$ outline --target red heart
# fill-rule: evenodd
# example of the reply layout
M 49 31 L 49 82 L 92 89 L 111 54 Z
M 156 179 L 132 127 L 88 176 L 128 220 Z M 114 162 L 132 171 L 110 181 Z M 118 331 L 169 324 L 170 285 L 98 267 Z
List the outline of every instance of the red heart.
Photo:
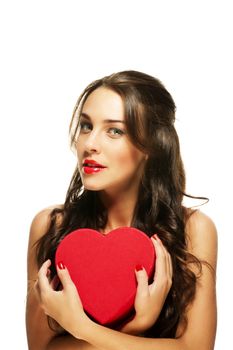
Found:
M 153 244 L 150 238 L 144 233 L 137 229 L 129 227 L 122 227 L 114 230 L 105 235 L 95 230 L 86 228 L 73 231 L 62 240 L 57 249 L 55 259 L 56 264 L 61 260 L 67 268 L 78 291 L 83 304 L 84 309 L 89 316 L 97 322 L 104 325 L 112 326 L 118 324 L 132 315 L 137 285 L 135 274 L 135 266 L 139 264 L 143 266 L 146 270 L 149 278 L 153 276 L 155 263 L 155 252 Z

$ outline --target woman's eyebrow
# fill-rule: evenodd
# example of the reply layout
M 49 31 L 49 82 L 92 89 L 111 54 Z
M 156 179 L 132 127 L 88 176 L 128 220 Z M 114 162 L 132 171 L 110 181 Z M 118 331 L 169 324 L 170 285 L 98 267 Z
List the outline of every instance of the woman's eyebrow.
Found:
M 112 123 L 117 122 L 124 123 L 126 122 L 122 120 L 110 119 L 106 119 L 102 121 L 105 123 Z M 91 120 L 91 117 L 87 114 L 83 112 L 82 112 L 80 116 L 85 118 L 89 120 Z

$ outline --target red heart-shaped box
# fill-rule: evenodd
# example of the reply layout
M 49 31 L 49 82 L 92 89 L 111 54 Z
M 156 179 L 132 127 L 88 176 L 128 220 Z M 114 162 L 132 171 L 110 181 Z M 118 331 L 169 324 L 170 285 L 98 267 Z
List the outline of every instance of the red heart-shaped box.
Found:
M 153 277 L 155 265 L 155 252 L 153 244 L 150 238 L 144 233 L 137 229 L 129 227 L 121 227 L 112 231 L 105 235 L 95 230 L 86 228 L 76 230 L 67 235 L 61 242 L 58 247 L 56 253 L 55 260 L 56 266 L 61 260 L 67 268 L 74 283 L 79 293 L 85 311 L 91 318 L 100 324 L 114 327 L 128 318 L 134 311 L 134 302 L 137 285 L 135 274 L 135 269 L 136 265 L 142 265 L 147 272 L 149 278 Z

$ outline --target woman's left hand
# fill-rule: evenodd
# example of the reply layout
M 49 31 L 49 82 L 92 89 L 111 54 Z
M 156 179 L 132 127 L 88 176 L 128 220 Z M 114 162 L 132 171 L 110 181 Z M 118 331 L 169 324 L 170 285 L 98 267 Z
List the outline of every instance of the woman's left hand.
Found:
M 54 319 L 66 330 L 71 334 L 77 338 L 81 338 L 81 331 L 85 326 L 85 322 L 88 322 L 89 318 L 85 313 L 77 290 L 71 278 L 67 269 L 63 264 L 57 267 L 57 274 L 64 289 L 57 291 L 54 290 L 54 285 L 53 281 L 49 283 L 49 278 L 51 261 L 48 260 L 43 263 L 38 273 L 38 279 L 35 285 L 35 289 L 40 303 L 42 308 L 46 314 Z
M 120 329 L 123 332 L 131 334 L 139 335 L 151 327 L 156 321 L 159 316 L 172 284 L 172 276 L 173 272 L 172 266 L 171 257 L 156 234 L 155 237 L 151 237 L 156 253 L 156 266 L 154 276 L 154 280 L 149 286 L 148 281 L 148 276 L 146 271 L 142 266 L 142 270 L 136 271 L 136 278 L 138 284 L 134 303 L 134 307 L 136 312 L 135 317 Z

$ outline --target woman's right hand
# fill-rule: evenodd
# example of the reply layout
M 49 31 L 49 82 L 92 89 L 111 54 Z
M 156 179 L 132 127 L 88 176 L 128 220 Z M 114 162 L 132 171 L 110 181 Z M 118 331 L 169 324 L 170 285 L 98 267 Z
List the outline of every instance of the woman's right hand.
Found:
M 156 254 L 156 265 L 153 282 L 148 286 L 148 276 L 146 271 L 143 267 L 138 271 L 135 270 L 137 282 L 138 284 L 135 298 L 134 307 L 136 312 L 135 317 L 121 328 L 119 331 L 130 334 L 139 335 L 148 329 L 153 326 L 159 316 L 172 284 L 172 273 L 173 275 L 172 263 L 170 255 L 156 234 L 151 239 L 153 243 Z

